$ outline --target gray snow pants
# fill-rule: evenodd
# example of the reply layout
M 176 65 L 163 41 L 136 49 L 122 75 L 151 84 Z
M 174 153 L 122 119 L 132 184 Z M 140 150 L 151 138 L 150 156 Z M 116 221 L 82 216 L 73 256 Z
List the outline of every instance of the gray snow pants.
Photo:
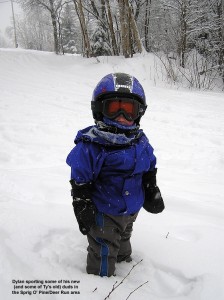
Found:
M 88 243 L 89 241 L 87 260 L 87 265 L 86 269 L 87 273 L 92 274 L 103 276 L 110 276 L 114 275 L 115 269 L 115 262 L 125 260 L 125 258 L 130 256 L 132 251 L 130 240 L 133 228 L 133 222 L 136 220 L 138 213 L 133 214 L 135 215 L 123 216 L 117 216 L 107 215 L 102 213 L 98 213 L 96 217 L 96 225 L 92 226 L 89 233 L 87 235 Z

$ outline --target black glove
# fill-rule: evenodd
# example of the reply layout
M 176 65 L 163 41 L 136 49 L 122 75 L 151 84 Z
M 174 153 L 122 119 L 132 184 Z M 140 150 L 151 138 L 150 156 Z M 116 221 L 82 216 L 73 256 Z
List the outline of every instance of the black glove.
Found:
M 161 194 L 160 190 L 156 184 L 156 177 L 157 169 L 153 169 L 155 170 L 149 171 L 143 175 L 143 185 L 145 192 L 145 198 L 143 206 L 144 209 L 149 212 L 155 214 L 160 213 L 164 210 L 165 206 Z
M 95 222 L 95 220 L 96 208 L 91 199 L 91 195 L 92 185 L 91 183 L 83 184 L 78 184 L 73 180 L 70 181 L 70 182 L 72 186 L 72 191 L 73 205 L 74 211 L 77 221 L 79 225 L 79 228 L 82 234 L 85 235 L 89 232 L 91 227 Z

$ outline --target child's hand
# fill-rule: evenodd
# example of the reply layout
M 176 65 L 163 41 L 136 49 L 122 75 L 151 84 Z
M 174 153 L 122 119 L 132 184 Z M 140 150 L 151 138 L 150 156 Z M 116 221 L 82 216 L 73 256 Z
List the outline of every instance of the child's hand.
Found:
M 164 210 L 165 206 L 162 198 L 161 193 L 158 187 L 159 186 L 154 186 L 150 187 L 149 186 L 146 190 L 145 188 L 145 200 L 143 206 L 144 209 L 149 212 L 155 214 L 160 213 Z
M 160 190 L 157 185 L 156 174 L 157 174 L 157 170 L 156 168 L 154 169 L 149 171 L 143 175 L 143 185 L 145 192 L 145 198 L 144 202 L 143 207 L 146 211 L 157 214 L 163 211 L 165 207 L 161 194 Z
M 78 184 L 72 179 L 70 182 L 72 186 L 72 191 L 73 205 L 74 211 L 77 221 L 79 225 L 79 228 L 82 234 L 85 235 L 89 232 L 91 227 L 95 222 L 96 207 L 95 206 L 91 200 L 92 188 L 92 183 L 88 183 Z
M 85 235 L 89 232 L 91 227 L 95 222 L 95 216 L 96 210 L 95 206 L 90 199 L 87 199 L 73 198 L 73 205 L 74 211 L 77 221 L 79 225 L 80 232 L 84 235 Z

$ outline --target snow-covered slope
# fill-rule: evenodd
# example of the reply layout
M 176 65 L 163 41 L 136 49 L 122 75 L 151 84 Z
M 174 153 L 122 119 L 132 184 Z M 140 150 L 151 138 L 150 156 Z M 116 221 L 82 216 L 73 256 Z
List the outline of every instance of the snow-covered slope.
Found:
M 110 300 L 121 300 L 130 299 L 220 300 L 224 300 L 224 205 L 224 135 L 224 98 L 222 93 L 167 89 L 154 70 L 154 58 L 150 55 L 138 56 L 130 60 L 120 57 L 100 58 L 100 63 L 95 59 L 87 59 L 76 56 L 57 56 L 51 53 L 17 50 L 0 50 L 0 245 L 0 288 L 1 299 L 55 299 L 104 300 L 115 284 L 124 278 L 135 264 L 139 262 L 124 281 L 110 296 Z M 141 211 L 135 225 L 132 241 L 133 249 L 133 262 L 117 264 L 116 277 L 104 278 L 85 274 L 85 267 L 87 242 L 85 237 L 80 234 L 72 211 L 69 182 L 70 171 L 65 162 L 66 156 L 73 146 L 73 140 L 78 130 L 93 123 L 90 108 L 92 90 L 103 75 L 115 71 L 123 71 L 135 75 L 144 86 L 148 100 L 148 110 L 142 120 L 141 124 L 155 150 L 158 160 L 158 182 L 166 204 L 166 209 L 161 215 L 154 215 Z M 77 288 L 67 290 L 80 291 L 80 295 L 39 294 L 41 282 L 23 284 L 22 291 L 35 291 L 35 288 L 25 289 L 25 285 L 36 285 L 37 295 L 21 295 L 20 288 L 14 290 L 14 280 L 55 280 L 58 285 L 62 285 L 59 280 L 80 281 Z M 17 290 L 19 294 L 11 294 Z

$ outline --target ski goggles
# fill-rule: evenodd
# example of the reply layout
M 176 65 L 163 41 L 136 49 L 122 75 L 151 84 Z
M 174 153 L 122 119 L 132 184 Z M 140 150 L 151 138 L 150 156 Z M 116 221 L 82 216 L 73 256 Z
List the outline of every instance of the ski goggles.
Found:
M 114 119 L 120 115 L 121 114 L 123 114 L 125 118 L 129 121 L 133 121 L 144 114 L 145 109 L 143 107 L 138 101 L 133 99 L 128 98 L 116 99 L 118 98 L 114 99 L 105 99 L 103 102 L 103 108 L 102 112 L 104 116 L 110 119 Z

